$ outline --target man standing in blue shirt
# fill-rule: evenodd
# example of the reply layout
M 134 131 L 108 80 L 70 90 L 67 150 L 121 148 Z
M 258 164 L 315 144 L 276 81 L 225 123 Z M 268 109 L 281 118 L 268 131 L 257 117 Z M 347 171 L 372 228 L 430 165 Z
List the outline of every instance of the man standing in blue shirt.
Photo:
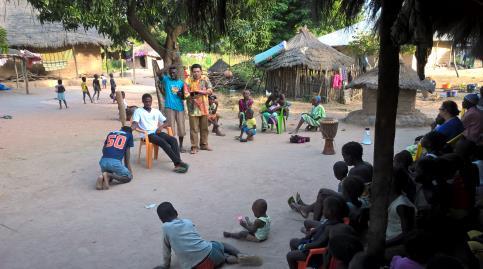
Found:
M 183 88 L 184 84 L 183 81 L 178 78 L 178 72 L 177 67 L 173 65 L 169 67 L 169 77 L 165 73 L 162 77 L 162 85 L 163 83 L 162 91 L 165 101 L 165 113 L 167 118 L 167 122 L 173 129 L 174 135 L 178 135 L 179 144 L 180 152 L 186 152 L 183 148 L 183 139 L 186 134 L 185 127 L 185 116 L 183 99 L 184 97 Z
M 109 183 L 114 180 L 121 184 L 130 182 L 132 179 L 132 170 L 130 164 L 130 148 L 134 146 L 133 141 L 132 131 L 131 127 L 125 126 L 119 131 L 113 131 L 108 134 L 104 143 L 103 150 L 103 155 L 99 163 L 102 173 L 98 178 L 96 184 L 96 190 L 102 190 L 109 189 Z M 124 166 L 122 163 L 122 159 L 124 159 Z

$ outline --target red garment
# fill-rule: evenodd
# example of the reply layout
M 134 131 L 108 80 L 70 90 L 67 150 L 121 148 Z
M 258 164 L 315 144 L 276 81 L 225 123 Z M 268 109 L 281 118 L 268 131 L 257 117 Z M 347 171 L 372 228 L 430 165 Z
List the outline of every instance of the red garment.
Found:
M 239 112 L 245 112 L 251 107 L 253 103 L 253 99 L 249 99 L 245 104 L 245 100 L 244 99 L 240 99 L 239 102 Z
M 333 78 L 333 83 L 332 87 L 335 89 L 340 89 L 342 86 L 342 79 L 340 75 L 339 74 L 335 74 Z

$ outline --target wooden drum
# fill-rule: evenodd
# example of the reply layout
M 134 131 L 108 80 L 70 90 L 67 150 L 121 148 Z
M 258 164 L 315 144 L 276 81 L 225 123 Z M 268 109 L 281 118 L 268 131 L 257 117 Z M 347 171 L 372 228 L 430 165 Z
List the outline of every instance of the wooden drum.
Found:
M 320 121 L 320 123 L 321 131 L 323 139 L 325 139 L 325 144 L 323 149 L 322 154 L 327 155 L 333 155 L 335 154 L 334 143 L 334 139 L 337 133 L 338 127 L 338 121 L 337 119 L 329 118 L 325 118 Z

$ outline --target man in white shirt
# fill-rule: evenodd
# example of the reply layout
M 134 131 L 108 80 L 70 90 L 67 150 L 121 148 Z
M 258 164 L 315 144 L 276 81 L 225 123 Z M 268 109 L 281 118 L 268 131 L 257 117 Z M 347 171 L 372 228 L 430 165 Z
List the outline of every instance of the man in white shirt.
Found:
M 174 172 L 181 173 L 186 173 L 189 166 L 180 159 L 180 152 L 176 138 L 170 136 L 161 130 L 169 125 L 165 123 L 166 119 L 162 113 L 158 109 L 152 108 L 152 96 L 149 94 L 143 94 L 142 100 L 144 107 L 135 109 L 132 119 L 132 130 L 146 131 L 150 142 L 159 146 L 162 148 L 175 165 Z

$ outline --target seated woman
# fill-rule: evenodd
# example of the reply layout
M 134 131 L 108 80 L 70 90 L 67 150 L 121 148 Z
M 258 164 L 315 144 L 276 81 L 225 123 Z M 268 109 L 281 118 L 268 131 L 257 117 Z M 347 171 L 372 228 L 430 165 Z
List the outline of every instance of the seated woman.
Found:
M 444 124 L 437 126 L 434 130 L 437 132 L 442 133 L 446 138 L 446 142 L 452 139 L 464 131 L 464 127 L 462 121 L 458 117 L 460 112 L 457 104 L 453 101 L 444 101 L 439 109 L 439 114 L 444 120 Z
M 278 124 L 277 118 L 281 110 L 283 109 L 284 116 L 288 116 L 288 108 L 290 104 L 285 100 L 285 95 L 278 92 L 278 91 L 274 90 L 265 103 L 265 107 L 261 110 L 262 120 L 262 132 L 265 132 L 269 124 L 273 124 L 274 125 Z
M 302 113 L 301 118 L 295 130 L 289 134 L 297 134 L 299 130 L 303 123 L 307 123 L 307 130 L 314 129 L 316 130 L 320 125 L 320 121 L 321 119 L 326 117 L 325 109 L 324 108 L 321 104 L 321 98 L 320 96 L 316 96 L 312 98 L 312 105 L 313 105 L 312 109 L 310 113 Z

